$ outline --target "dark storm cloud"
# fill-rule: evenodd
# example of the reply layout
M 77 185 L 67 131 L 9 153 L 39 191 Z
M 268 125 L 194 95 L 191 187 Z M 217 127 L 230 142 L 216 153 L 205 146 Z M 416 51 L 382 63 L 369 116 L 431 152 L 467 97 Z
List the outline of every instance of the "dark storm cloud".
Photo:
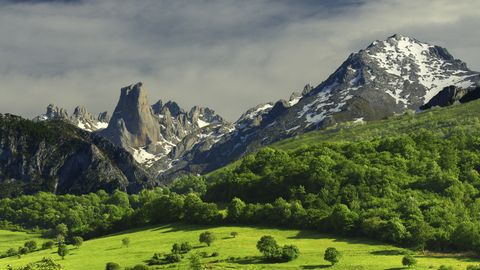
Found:
M 195 104 L 212 107 L 232 121 L 244 110 L 259 103 L 288 97 L 292 91 L 301 89 L 305 83 L 319 84 L 352 52 L 363 48 L 375 39 L 382 39 L 394 33 L 410 35 L 418 39 L 447 47 L 455 56 L 464 60 L 474 69 L 480 69 L 480 56 L 477 52 L 480 33 L 479 1 L 431 1 L 405 0 L 375 1 L 261 0 L 255 1 L 217 0 L 153 0 L 11 1 L 0 1 L 0 95 L 0 111 L 32 116 L 41 113 L 45 105 L 52 101 L 69 109 L 78 104 L 84 104 L 93 112 L 104 110 L 112 111 L 118 97 L 120 87 L 138 81 L 144 81 L 152 102 L 159 98 L 176 100 L 186 108 Z

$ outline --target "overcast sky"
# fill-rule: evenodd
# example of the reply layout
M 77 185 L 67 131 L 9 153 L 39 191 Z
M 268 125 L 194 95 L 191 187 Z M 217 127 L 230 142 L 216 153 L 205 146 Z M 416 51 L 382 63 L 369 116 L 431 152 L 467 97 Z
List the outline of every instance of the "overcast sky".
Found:
M 383 39 L 395 33 L 412 36 L 419 40 L 446 47 L 454 56 L 466 62 L 471 69 L 480 71 L 480 1 L 476 0 L 373 0 L 369 1 L 349 0 L 156 0 L 129 0 L 12 1 L 0 0 L 0 112 L 8 112 L 30 117 L 43 113 L 47 104 L 54 103 L 71 111 L 75 105 L 85 105 L 93 114 L 106 110 L 112 112 L 118 100 L 120 87 L 142 81 L 148 92 L 152 105 L 157 99 L 177 101 L 182 107 L 189 108 L 193 105 L 209 106 L 229 120 L 235 120 L 243 111 L 260 103 L 289 97 L 292 92 L 301 90 L 306 83 L 319 84 L 342 63 L 350 53 L 364 48 L 374 40 Z

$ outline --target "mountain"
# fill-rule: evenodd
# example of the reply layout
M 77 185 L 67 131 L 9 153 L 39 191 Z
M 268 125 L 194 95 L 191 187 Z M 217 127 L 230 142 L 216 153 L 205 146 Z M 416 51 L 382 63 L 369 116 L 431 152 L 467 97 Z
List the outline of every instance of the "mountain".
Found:
M 370 121 L 401 113 L 408 109 L 417 110 L 443 89 L 451 85 L 467 89 L 480 85 L 480 74 L 468 69 L 465 63 L 453 57 L 446 49 L 425 43 L 406 36 L 394 35 L 382 41 L 376 41 L 364 49 L 350 55 L 335 72 L 315 88 L 306 87 L 301 95 L 293 95 L 289 101 L 281 100 L 275 103 L 263 104 L 249 110 L 235 123 L 235 130 L 227 134 L 208 150 L 185 154 L 183 162 L 179 162 L 164 174 L 164 178 L 172 178 L 179 174 L 188 173 L 205 173 L 229 163 L 247 153 L 284 138 L 292 137 L 313 130 L 349 121 Z
M 77 128 L 68 121 L 58 120 L 35 122 L 17 116 L 0 114 L 0 197 L 16 196 L 20 194 L 29 194 L 39 191 L 48 191 L 58 193 L 83 193 L 92 192 L 102 189 L 110 192 L 116 189 L 132 192 L 137 192 L 144 188 L 152 188 L 158 184 L 144 169 L 140 168 L 129 153 L 123 149 L 115 146 L 104 138 Z
M 385 40 L 372 42 L 368 47 L 350 55 L 328 78 L 316 87 L 307 85 L 300 91 L 293 93 L 288 100 L 282 100 L 257 105 L 246 112 L 233 124 L 226 121 L 211 109 L 195 106 L 189 110 L 183 110 L 174 100 L 164 103 L 161 99 L 150 106 L 143 83 L 138 83 L 122 88 L 119 101 L 109 122 L 105 122 L 108 117 L 94 117 L 81 106 L 69 117 L 65 110 L 51 105 L 39 120 L 64 118 L 81 128 L 98 134 L 130 152 L 139 163 L 163 180 L 169 180 L 181 174 L 210 172 L 248 153 L 285 138 L 289 138 L 310 131 L 336 125 L 343 122 L 360 122 L 380 119 L 411 110 L 418 110 L 430 101 L 437 104 L 437 94 L 450 91 L 448 87 L 456 87 L 466 93 L 480 85 L 480 74 L 470 70 L 464 62 L 455 58 L 444 48 L 419 41 L 413 38 L 400 35 L 393 35 Z M 447 98 L 439 98 L 444 101 L 450 96 L 447 92 Z
M 36 117 L 32 120 L 36 121 L 57 120 L 65 120 L 69 121 L 76 126 L 84 130 L 91 132 L 103 129 L 107 127 L 110 119 L 109 115 L 107 111 L 101 113 L 96 117 L 89 113 L 84 106 L 77 106 L 74 110 L 73 114 L 70 117 L 66 109 L 57 107 L 53 104 L 47 105 L 46 113 Z

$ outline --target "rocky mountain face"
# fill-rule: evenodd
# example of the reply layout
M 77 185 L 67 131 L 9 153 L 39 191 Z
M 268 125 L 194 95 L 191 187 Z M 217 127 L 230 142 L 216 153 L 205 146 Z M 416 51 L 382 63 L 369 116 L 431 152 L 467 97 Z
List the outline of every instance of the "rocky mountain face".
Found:
M 420 109 L 425 110 L 429 109 L 433 107 L 438 106 L 443 107 L 451 105 L 457 102 L 462 103 L 468 102 L 480 98 L 480 86 L 469 88 L 461 88 L 452 85 L 447 87 L 442 90 L 436 95 L 426 104 L 421 106 Z
M 70 122 L 80 128 L 87 131 L 91 132 L 103 129 L 107 127 L 110 119 L 108 112 L 102 112 L 96 117 L 88 112 L 84 106 L 77 106 L 74 110 L 73 114 L 70 117 L 68 113 L 64 108 L 59 108 L 53 104 L 47 105 L 46 113 L 36 117 L 32 120 L 36 121 L 57 120 L 66 120 Z
M 48 191 L 58 193 L 84 193 L 93 192 L 100 189 L 111 191 L 118 189 L 130 192 L 137 192 L 144 188 L 153 188 L 158 182 L 136 163 L 131 155 L 123 149 L 115 146 L 107 140 L 99 136 L 81 130 L 72 125 L 68 121 L 58 120 L 35 122 L 23 119 L 17 116 L 0 114 L 0 197 L 16 196 L 20 194 L 29 194 L 39 191 Z
M 235 130 L 225 135 L 219 141 L 206 151 L 199 151 L 185 154 L 183 160 L 162 175 L 166 178 L 171 178 L 183 173 L 205 173 L 225 165 L 247 153 L 281 139 L 346 121 L 367 121 L 379 119 L 403 112 L 407 109 L 417 110 L 443 89 L 451 85 L 466 89 L 474 87 L 480 80 L 480 73 L 469 70 L 465 63 L 454 58 L 446 49 L 421 42 L 415 39 L 399 35 L 394 35 L 383 41 L 375 41 L 365 49 L 350 55 L 340 67 L 322 83 L 314 88 L 306 86 L 302 94 L 294 94 L 289 101 L 282 100 L 275 103 L 263 104 L 249 110 L 235 123 Z

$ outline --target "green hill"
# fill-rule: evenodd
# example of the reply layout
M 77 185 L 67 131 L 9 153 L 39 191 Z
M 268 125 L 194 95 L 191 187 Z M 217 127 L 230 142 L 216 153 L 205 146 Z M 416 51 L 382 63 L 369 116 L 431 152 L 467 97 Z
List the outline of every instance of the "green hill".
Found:
M 366 269 L 373 270 L 402 268 L 401 260 L 406 250 L 362 239 L 352 238 L 336 238 L 311 231 L 285 230 L 260 227 L 248 227 L 226 226 L 217 227 L 174 224 L 128 231 L 87 241 L 78 249 L 70 246 L 70 254 L 63 260 L 56 254 L 55 249 L 35 252 L 25 255 L 20 258 L 15 257 L 0 259 L 0 269 L 6 269 L 6 265 L 19 266 L 24 265 L 30 262 L 38 261 L 45 257 L 53 258 L 67 270 L 103 270 L 107 262 L 115 262 L 124 267 L 143 264 L 152 257 L 155 252 L 169 253 L 173 244 L 188 241 L 195 247 L 188 253 L 207 252 L 210 256 L 211 252 L 219 252 L 219 257 L 202 258 L 202 263 L 212 269 L 316 269 L 329 267 L 329 263 L 323 260 L 324 251 L 328 247 L 335 247 L 341 252 L 342 256 L 339 263 L 330 269 Z M 299 258 L 288 263 L 282 263 L 268 264 L 261 261 L 260 254 L 256 248 L 256 243 L 262 235 L 272 235 L 281 244 L 293 244 L 299 247 L 301 254 Z M 465 269 L 467 265 L 479 264 L 480 260 L 457 256 L 445 256 L 438 253 L 428 255 L 416 255 L 418 263 L 415 269 L 436 269 L 441 265 L 446 265 L 461 269 Z M 209 247 L 198 242 L 198 235 L 207 229 L 217 235 L 217 240 Z M 188 269 L 188 260 L 189 254 L 179 263 L 152 267 L 152 269 Z M 127 236 L 131 241 L 129 247 L 124 247 L 121 240 Z M 234 239 L 229 235 L 233 231 L 238 232 L 238 236 Z

